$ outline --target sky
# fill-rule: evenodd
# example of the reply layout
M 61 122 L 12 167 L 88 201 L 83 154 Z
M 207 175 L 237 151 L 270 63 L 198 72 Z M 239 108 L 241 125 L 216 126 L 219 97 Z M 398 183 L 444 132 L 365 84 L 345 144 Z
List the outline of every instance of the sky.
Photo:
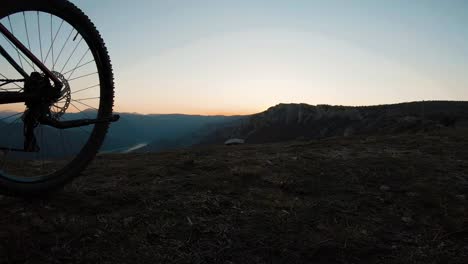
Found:
M 360 0 L 235 0 L 136 0 L 71 0 L 93 20 L 107 44 L 114 68 L 116 87 L 116 110 L 120 112 L 210 114 L 249 114 L 259 112 L 279 103 L 298 103 L 344 105 L 370 105 L 422 100 L 468 100 L 468 1 L 460 0 L 394 0 L 390 1 Z

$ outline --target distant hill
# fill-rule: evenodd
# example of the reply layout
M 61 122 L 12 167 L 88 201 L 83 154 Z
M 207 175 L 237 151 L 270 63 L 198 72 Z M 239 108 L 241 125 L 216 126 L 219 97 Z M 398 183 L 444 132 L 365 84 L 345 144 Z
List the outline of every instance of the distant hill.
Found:
M 194 115 L 172 114 L 155 114 L 147 115 L 122 113 L 119 121 L 111 125 L 109 132 L 109 138 L 104 145 L 104 150 L 111 150 L 114 148 L 120 148 L 120 145 L 124 145 L 130 148 L 136 145 L 146 145 L 145 151 L 158 151 L 166 149 L 176 148 L 182 146 L 191 145 L 199 140 L 197 133 L 205 127 L 213 125 L 217 125 L 237 117 L 223 116 L 208 116 Z M 119 144 L 116 144 L 115 139 L 118 139 Z
M 187 122 L 179 122 L 182 120 L 174 120 L 168 123 L 168 127 L 163 127 L 155 126 L 159 133 L 157 137 L 153 137 L 154 139 L 144 146 L 135 150 L 135 152 L 156 152 L 192 146 L 198 143 L 219 129 L 229 126 L 231 124 L 237 124 L 238 120 L 241 120 L 246 117 L 240 116 L 185 116 Z
M 359 107 L 345 106 L 294 104 L 281 104 L 274 106 L 263 112 L 239 119 L 227 126 L 225 125 L 216 129 L 202 140 L 199 144 L 221 143 L 228 139 L 233 137 L 245 139 L 247 143 L 261 143 L 303 139 L 315 139 L 328 137 L 373 134 L 407 133 L 439 129 L 445 127 L 468 127 L 468 102 L 454 101 L 424 101 L 386 105 L 366 106 Z
M 140 147 L 147 151 L 157 151 L 191 145 L 199 141 L 206 133 L 201 132 L 207 127 L 213 126 L 216 127 L 224 122 L 238 117 L 216 116 L 209 116 L 174 114 L 155 114 L 147 115 L 127 113 L 120 113 L 121 119 L 117 122 L 112 124 L 107 135 L 101 151 L 106 153 L 113 152 L 121 153 L 133 150 L 138 151 Z M 74 128 L 61 131 L 44 126 L 41 131 L 37 130 L 36 135 L 47 157 L 63 156 L 67 153 L 72 154 L 77 152 L 84 142 L 89 136 L 91 128 L 87 127 Z M 22 148 L 23 141 L 22 128 L 22 123 L 19 119 L 13 124 L 9 124 L 22 115 L 16 115 L 10 118 L 4 119 L 17 113 L 10 111 L 4 111 L 0 113 L 0 146 L 9 147 Z M 92 118 L 96 114 L 94 110 L 87 110 L 81 113 L 71 113 L 64 115 L 63 119 L 69 119 Z M 61 144 L 57 144 L 56 138 L 63 138 L 66 149 Z M 51 138 L 55 140 L 46 140 Z
M 352 135 L 410 133 L 421 131 L 429 131 L 447 127 L 468 127 L 468 102 L 448 101 L 427 101 L 385 105 L 355 107 L 349 106 L 314 105 L 302 104 L 279 104 L 270 108 L 263 112 L 246 116 L 209 116 L 174 114 L 154 114 L 148 115 L 125 113 L 121 113 L 121 119 L 117 122 L 112 124 L 101 151 L 107 153 L 144 152 L 156 152 L 196 145 L 215 144 L 221 144 L 226 140 L 233 137 L 245 139 L 246 143 L 259 143 L 276 142 L 292 140 L 303 140 Z M 42 132 L 45 138 L 65 137 L 66 148 L 46 140 L 42 143 L 47 156 L 63 156 L 66 152 L 75 153 L 89 136 L 89 127 L 70 129 L 58 134 L 57 130 L 45 127 Z M 22 147 L 21 123 L 7 126 L 11 119 L 1 120 L 15 113 L 11 112 L 0 112 L 0 145 L 13 144 L 17 147 Z M 95 115 L 95 111 L 87 110 L 82 113 L 65 114 L 64 119 L 75 119 L 91 117 Z

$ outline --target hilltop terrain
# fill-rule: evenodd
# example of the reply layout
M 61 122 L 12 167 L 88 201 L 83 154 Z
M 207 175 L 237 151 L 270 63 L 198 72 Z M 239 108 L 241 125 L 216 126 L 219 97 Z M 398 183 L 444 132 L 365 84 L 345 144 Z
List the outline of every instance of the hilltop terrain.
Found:
M 231 138 L 240 138 L 249 143 L 266 143 L 286 141 L 319 139 L 329 137 L 359 135 L 374 135 L 398 133 L 411 133 L 436 130 L 447 127 L 468 127 L 468 102 L 458 101 L 426 101 L 386 105 L 364 106 L 360 107 L 323 105 L 293 104 L 279 104 L 257 114 L 241 116 L 210 116 L 171 114 L 151 114 L 147 115 L 126 113 L 120 113 L 121 119 L 111 125 L 101 150 L 105 153 L 148 152 L 157 152 L 199 145 L 220 144 Z M 72 152 L 77 152 L 89 136 L 91 127 L 83 127 L 61 131 L 47 127 L 35 131 L 37 136 L 46 138 L 59 138 L 63 136 L 68 145 L 65 153 L 62 144 L 46 140 L 39 143 L 44 152 L 40 155 L 50 157 L 59 157 Z M 22 125 L 19 121 L 20 115 L 3 119 L 16 113 L 8 111 L 0 111 L 0 145 L 18 148 L 23 146 Z M 96 114 L 92 108 L 79 113 L 68 113 L 62 118 L 69 119 L 91 118 Z M 15 119 L 19 119 L 16 124 L 9 124 Z
M 299 104 L 279 104 L 270 108 L 263 112 L 231 121 L 229 125 L 224 125 L 214 130 L 201 140 L 200 144 L 213 143 L 221 143 L 230 138 L 241 138 L 250 143 L 257 143 L 278 142 L 288 140 L 306 140 L 340 136 L 363 135 L 374 135 L 401 133 L 412 133 L 424 131 L 432 131 L 447 127 L 468 127 L 468 102 L 458 101 L 425 101 L 423 102 L 414 102 L 385 105 L 365 106 L 356 107 L 352 106 L 317 105 Z
M 0 262 L 7 263 L 307 263 L 465 263 L 468 258 L 468 134 L 466 130 L 441 130 L 425 133 L 372 136 L 350 136 L 308 141 L 236 146 L 208 146 L 154 154 L 113 154 L 99 155 L 93 164 L 76 180 L 62 191 L 44 199 L 24 200 L 1 196 Z

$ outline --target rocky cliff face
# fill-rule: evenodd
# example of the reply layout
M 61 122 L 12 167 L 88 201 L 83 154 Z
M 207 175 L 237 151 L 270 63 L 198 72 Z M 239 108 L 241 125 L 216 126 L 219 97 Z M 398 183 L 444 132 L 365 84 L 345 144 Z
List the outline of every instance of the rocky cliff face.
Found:
M 245 139 L 247 143 L 256 143 L 275 142 L 287 140 L 324 138 L 324 137 L 347 136 L 359 134 L 376 134 L 409 133 L 420 131 L 435 130 L 445 127 L 467 126 L 468 120 L 468 102 L 432 101 L 428 102 L 418 102 L 398 104 L 360 107 L 298 104 L 281 104 L 271 107 L 265 111 L 239 120 L 235 124 L 228 127 L 220 128 L 205 138 L 204 143 L 220 143 L 231 136 Z

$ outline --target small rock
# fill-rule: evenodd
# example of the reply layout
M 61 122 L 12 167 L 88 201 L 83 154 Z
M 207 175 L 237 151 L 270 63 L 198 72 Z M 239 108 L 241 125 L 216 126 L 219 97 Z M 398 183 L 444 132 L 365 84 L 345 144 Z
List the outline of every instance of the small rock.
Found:
M 245 140 L 243 139 L 231 138 L 233 139 L 230 139 L 224 142 L 226 143 L 223 144 L 228 145 L 240 145 L 245 143 Z
M 458 195 L 456 195 L 456 198 L 462 201 L 466 200 L 466 195 L 462 194 Z
M 412 222 L 414 220 L 410 217 L 407 216 L 403 217 L 402 216 L 401 220 L 406 223 L 408 224 Z
M 103 231 L 98 229 L 94 235 L 94 237 L 98 238 L 102 236 L 104 233 Z
M 191 219 L 189 219 L 191 218 L 187 216 L 186 218 L 190 226 L 193 226 L 193 223 Z
M 104 217 L 106 216 L 100 215 L 98 216 L 97 217 L 98 222 L 103 223 L 107 223 L 108 222 L 106 218 Z
M 131 224 L 134 220 L 136 218 L 132 217 L 128 217 L 124 219 L 123 222 L 125 226 L 127 226 Z
M 32 214 L 28 212 L 22 212 L 19 214 L 23 217 L 30 217 Z
M 381 185 L 380 188 L 381 191 L 389 191 L 390 189 L 390 187 L 386 185 Z

